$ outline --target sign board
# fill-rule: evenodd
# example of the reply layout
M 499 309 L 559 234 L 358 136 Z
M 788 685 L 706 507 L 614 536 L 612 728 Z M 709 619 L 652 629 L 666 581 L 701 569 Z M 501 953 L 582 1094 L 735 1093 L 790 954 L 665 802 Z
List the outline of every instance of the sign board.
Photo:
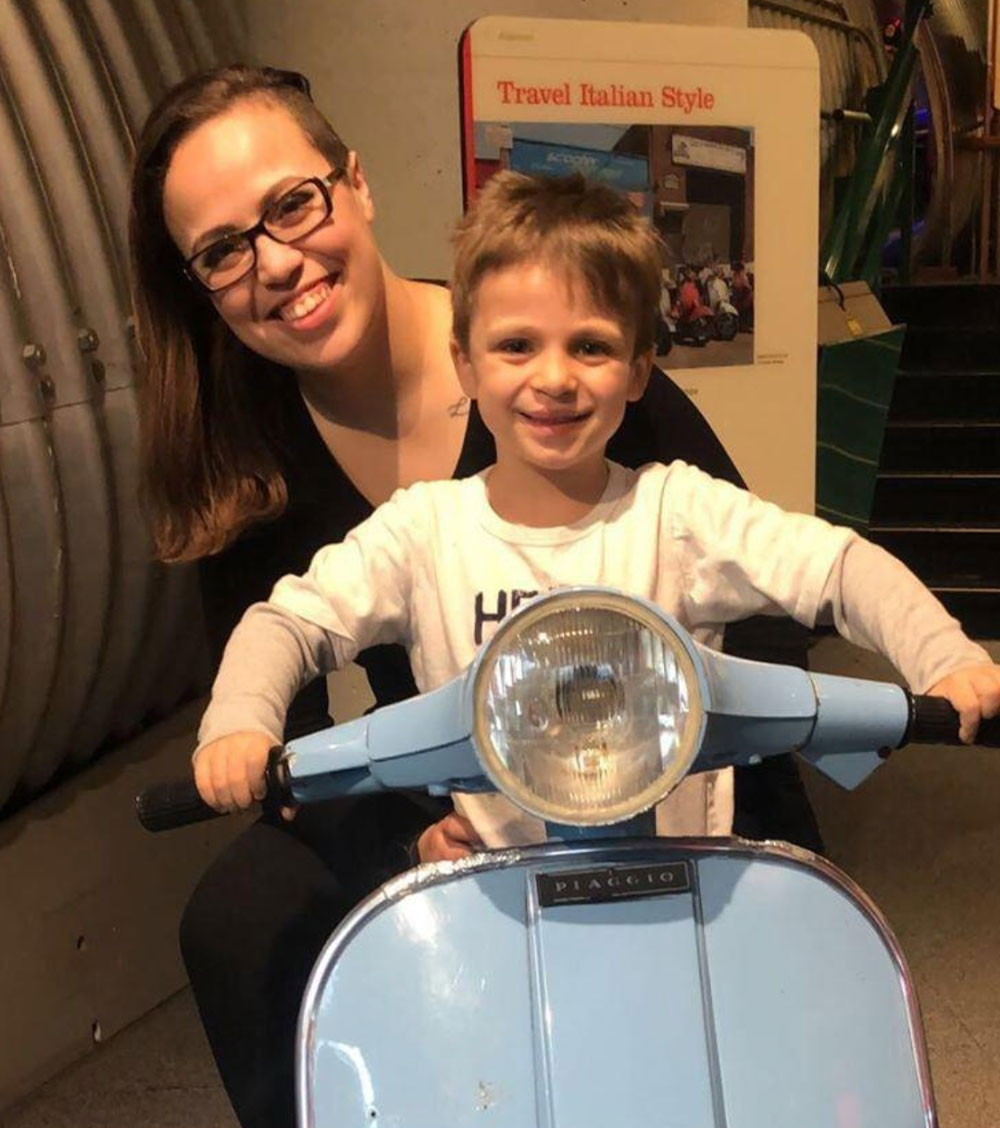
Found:
M 811 40 L 795 31 L 488 16 L 471 24 L 462 40 L 463 175 L 466 201 L 500 168 L 577 170 L 616 183 L 655 223 L 666 247 L 663 308 L 669 316 L 683 308 L 679 287 L 696 285 L 705 301 L 739 308 L 741 330 L 732 340 L 684 341 L 678 334 L 661 364 L 708 418 L 753 490 L 793 509 L 812 511 L 815 497 L 816 337 L 819 123 L 819 63 Z

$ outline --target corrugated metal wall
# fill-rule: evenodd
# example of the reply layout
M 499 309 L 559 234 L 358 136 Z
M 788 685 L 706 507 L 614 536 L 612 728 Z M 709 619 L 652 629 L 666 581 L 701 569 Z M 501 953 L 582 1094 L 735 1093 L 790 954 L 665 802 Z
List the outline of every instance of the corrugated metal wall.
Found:
M 235 57 L 243 36 L 238 3 L 199 4 L 194 0 L 0 0 L 0 526 L 0 805 L 42 789 L 64 765 L 83 763 L 101 747 L 168 709 L 205 679 L 192 570 L 154 565 L 138 502 L 135 355 L 129 320 L 126 243 L 128 174 L 134 137 L 154 102 L 169 85 L 198 68 Z

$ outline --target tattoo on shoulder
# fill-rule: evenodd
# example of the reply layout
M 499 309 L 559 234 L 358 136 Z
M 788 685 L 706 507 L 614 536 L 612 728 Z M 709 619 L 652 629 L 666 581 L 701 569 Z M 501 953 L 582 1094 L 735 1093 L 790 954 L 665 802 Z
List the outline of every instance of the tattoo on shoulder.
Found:
M 453 418 L 468 415 L 470 410 L 470 401 L 468 396 L 463 395 L 459 400 L 448 406 L 448 415 Z

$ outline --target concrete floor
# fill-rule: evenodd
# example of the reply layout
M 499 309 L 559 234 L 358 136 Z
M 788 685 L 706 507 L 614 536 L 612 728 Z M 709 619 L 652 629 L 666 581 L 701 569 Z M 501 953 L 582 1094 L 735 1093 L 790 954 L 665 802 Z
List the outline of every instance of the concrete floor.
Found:
M 884 910 L 909 960 L 923 1011 L 941 1128 L 992 1128 L 1000 1123 L 1000 901 L 995 875 L 1000 871 L 1000 757 L 996 751 L 925 748 L 896 754 L 857 794 L 842 793 L 810 771 L 806 780 L 818 811 L 831 858 L 856 879 Z M 1 1128 L 191 1128 L 238 1128 L 216 1074 L 189 990 L 184 990 L 0 1116 Z M 863 676 L 884 676 L 886 667 L 831 638 L 814 649 L 812 667 Z
M 202 1031 L 190 989 L 183 990 L 35 1092 L 32 1096 L 0 1115 L 1 1128 L 234 1128 L 239 1127 L 219 1080 L 208 1044 Z

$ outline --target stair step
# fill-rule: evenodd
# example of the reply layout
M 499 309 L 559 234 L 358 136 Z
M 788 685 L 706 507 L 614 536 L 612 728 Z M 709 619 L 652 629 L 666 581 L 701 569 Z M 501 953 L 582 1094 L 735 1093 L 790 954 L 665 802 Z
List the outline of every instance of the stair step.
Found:
M 873 524 L 869 531 L 870 541 L 883 547 L 903 562 L 930 587 L 945 586 L 967 589 L 995 589 L 1000 583 L 1000 527 L 979 527 Z
M 886 426 L 879 467 L 881 472 L 910 471 L 959 471 L 1000 473 L 1000 422 L 907 420 L 891 421 Z
M 932 589 L 952 616 L 958 619 L 967 635 L 974 639 L 1000 639 L 1000 589 Z
M 886 287 L 881 294 L 882 305 L 894 323 L 907 325 L 880 461 L 869 536 L 908 565 L 930 587 L 973 638 L 1000 638 L 1000 284 L 945 283 L 933 285 Z
M 986 371 L 970 372 L 913 370 L 898 372 L 888 418 L 894 422 L 916 421 L 955 422 L 1000 422 L 1000 374 Z
M 990 371 L 1000 368 L 1000 330 L 994 325 L 959 329 L 908 323 L 899 363 L 901 369 L 950 370 L 962 371 L 971 370 Z
M 995 324 L 1000 326 L 1000 286 L 964 283 L 885 287 L 881 294 L 881 303 L 893 321 L 899 323 L 958 327 Z
M 1000 528 L 1000 474 L 980 473 L 959 473 L 949 474 L 912 472 L 877 475 L 871 522 L 875 524 L 909 523 L 995 526 Z

